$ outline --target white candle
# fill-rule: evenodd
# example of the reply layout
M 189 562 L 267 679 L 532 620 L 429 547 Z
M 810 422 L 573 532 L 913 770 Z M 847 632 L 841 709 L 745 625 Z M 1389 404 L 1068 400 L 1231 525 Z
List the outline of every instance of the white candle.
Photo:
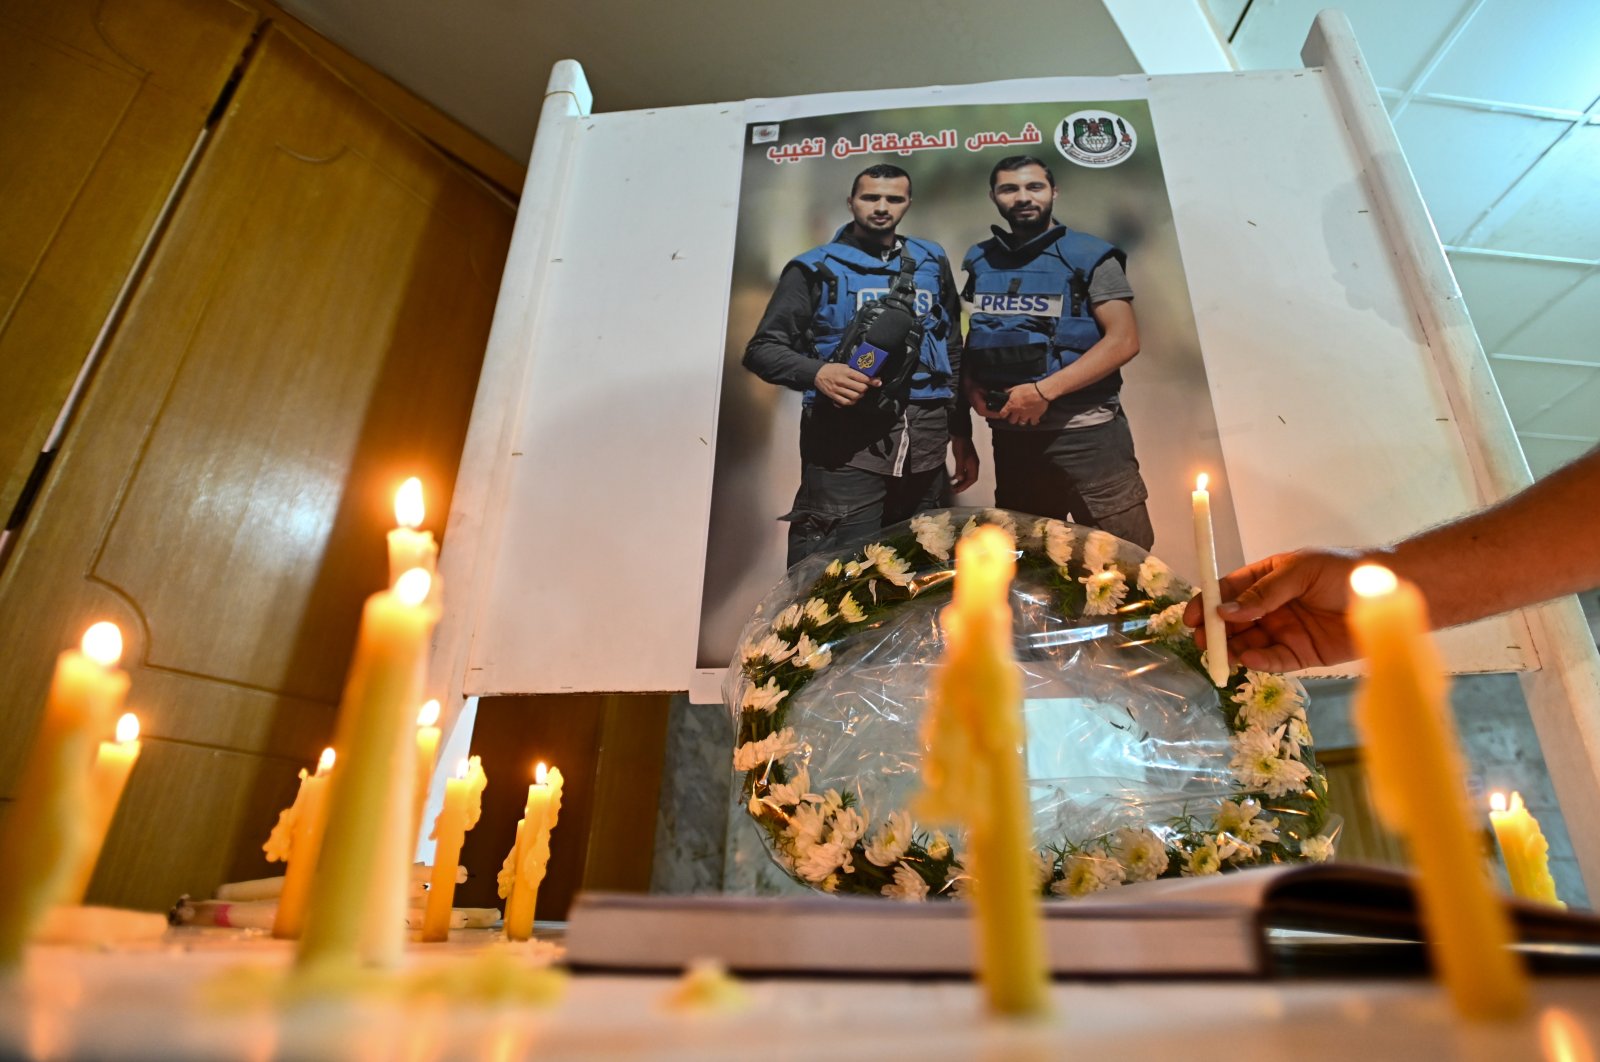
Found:
M 432 532 L 419 530 L 425 514 L 421 481 L 413 476 L 404 482 L 397 492 L 395 500 L 395 513 L 398 527 L 388 532 L 387 539 L 391 586 L 402 573 L 413 568 L 421 568 L 431 575 L 436 572 L 438 550 Z
M 72 888 L 67 895 L 68 902 L 81 904 L 132 769 L 140 756 L 139 727 L 137 717 L 130 712 L 121 716 L 117 723 L 114 742 L 101 741 L 95 760 L 91 777 L 91 802 L 89 806 L 89 826 L 86 847 Z
M 1226 627 L 1217 610 L 1220 603 L 1220 590 L 1207 474 L 1201 473 L 1197 479 L 1196 488 L 1192 495 L 1194 534 L 1199 567 L 1206 642 L 1206 658 L 1208 674 L 1218 688 L 1227 686 L 1230 670 L 1228 658 Z
M 411 823 L 413 843 L 418 839 L 441 738 L 441 731 L 437 724 L 440 713 L 440 705 L 438 699 L 431 699 L 422 706 L 417 717 L 415 782 Z

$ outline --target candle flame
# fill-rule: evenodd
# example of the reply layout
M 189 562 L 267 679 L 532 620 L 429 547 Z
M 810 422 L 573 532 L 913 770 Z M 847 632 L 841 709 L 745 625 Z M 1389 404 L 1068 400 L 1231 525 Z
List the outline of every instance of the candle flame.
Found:
M 1208 489 L 1209 477 L 1207 473 L 1202 472 L 1197 476 L 1196 485 L 1196 490 L 1203 492 Z
M 416 723 L 420 727 L 431 727 L 437 723 L 440 713 L 440 702 L 436 699 L 430 699 L 420 709 Z
M 1586 1033 L 1581 1023 L 1570 1013 L 1560 1008 L 1551 1007 L 1545 1010 L 1539 1017 L 1539 1034 L 1545 1062 L 1594 1062 L 1596 1055 L 1593 1043 Z
M 120 717 L 116 725 L 115 736 L 117 742 L 126 744 L 135 741 L 138 737 L 140 730 L 138 720 L 134 713 L 128 711 Z
M 1398 584 L 1398 580 L 1392 571 L 1383 566 L 1375 564 L 1364 564 L 1357 567 L 1350 575 L 1350 586 L 1357 595 L 1364 597 L 1379 597 L 1394 592 Z
M 458 761 L 455 771 L 454 777 L 459 780 L 463 780 L 468 778 L 470 767 L 468 758 L 463 758 Z
M 1507 806 L 1507 800 L 1505 794 L 1497 791 L 1491 794 L 1490 799 L 1490 805 L 1492 810 L 1496 812 L 1502 812 L 1506 810 Z
M 546 784 L 547 775 L 548 771 L 545 763 L 541 761 L 536 764 L 534 775 L 535 784 L 543 785 Z
M 104 667 L 114 666 L 120 659 L 123 649 L 122 637 L 119 629 L 113 622 L 102 621 L 94 624 L 88 628 L 82 638 L 81 647 L 85 655 Z
M 432 576 L 423 568 L 412 568 L 400 575 L 394 586 L 394 593 L 402 604 L 414 607 L 421 604 L 427 597 L 431 588 Z
M 421 525 L 425 515 L 422 486 L 420 479 L 416 477 L 409 477 L 396 492 L 395 503 L 395 512 L 397 521 L 401 527 L 414 529 Z
M 322 752 L 319 758 L 316 774 L 321 775 L 325 775 L 330 771 L 334 765 L 336 758 L 335 750 L 331 747 L 327 747 Z

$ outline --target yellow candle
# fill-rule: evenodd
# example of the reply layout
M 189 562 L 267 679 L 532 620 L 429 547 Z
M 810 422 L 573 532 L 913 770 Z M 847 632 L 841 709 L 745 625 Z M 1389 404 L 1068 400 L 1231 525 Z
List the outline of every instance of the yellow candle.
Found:
M 1226 686 L 1230 672 L 1225 624 L 1217 610 L 1220 600 L 1220 589 L 1207 474 L 1201 473 L 1197 478 L 1196 488 L 1192 494 L 1194 538 L 1198 560 L 1206 642 L 1206 664 L 1210 679 L 1218 688 Z
M 506 936 L 512 940 L 527 940 L 531 937 L 538 891 L 546 872 L 550 854 L 550 834 L 556 824 L 560 808 L 563 780 L 561 772 L 553 767 L 547 771 L 543 762 L 536 766 L 534 783 L 529 787 L 524 817 L 519 822 L 514 846 L 505 861 L 499 876 L 499 895 L 507 900 L 504 921 Z
M 300 966 L 325 963 L 391 965 L 398 963 L 404 944 L 404 917 L 412 838 L 408 835 L 415 778 L 414 745 L 409 725 L 417 701 L 419 664 L 438 614 L 427 602 L 432 579 L 425 570 L 413 569 L 402 574 L 392 589 L 370 596 L 364 607 L 356 649 L 341 704 L 334 745 L 341 750 L 339 769 L 330 776 L 326 827 L 297 956 Z
M 1446 681 L 1437 651 L 1429 638 L 1426 607 L 1418 589 L 1378 565 L 1362 565 L 1351 574 L 1350 630 L 1370 669 L 1355 698 L 1353 716 L 1365 747 L 1371 791 L 1380 816 L 1404 838 L 1418 873 L 1419 904 L 1434 963 L 1460 1014 L 1466 1017 L 1503 1019 L 1519 1015 L 1526 1006 L 1528 991 L 1523 963 L 1511 949 L 1511 923 L 1484 875 L 1478 837 L 1468 803 L 1460 754 L 1449 712 Z
M 67 894 L 67 903 L 82 903 L 109 829 L 132 769 L 140 754 L 138 718 L 131 712 L 121 716 L 116 726 L 115 741 L 100 743 L 92 771 L 90 787 L 89 820 L 84 853 L 73 885 Z
M 1491 795 L 1491 820 L 1507 871 L 1513 893 L 1521 898 L 1566 907 L 1558 897 L 1549 867 L 1548 842 L 1538 822 L 1526 808 L 1519 792 L 1512 791 L 1508 808 L 1504 794 L 1497 792 Z
M 415 779 L 411 825 L 411 835 L 413 842 L 417 841 L 436 763 L 441 734 L 440 728 L 436 725 L 440 712 L 440 705 L 437 699 L 429 699 L 418 712 L 415 742 Z
M 388 532 L 387 541 L 391 586 L 403 572 L 419 567 L 431 574 L 436 572 L 438 549 L 431 531 L 418 530 L 425 516 L 422 486 L 419 478 L 411 477 L 404 482 L 397 492 L 395 500 L 396 528 Z
M 326 822 L 326 806 L 328 778 L 336 759 L 334 749 L 330 747 L 321 753 L 315 774 L 310 775 L 303 769 L 299 772 L 300 786 L 293 804 L 282 813 L 264 848 L 268 861 L 284 860 L 286 867 L 272 929 L 273 936 L 282 939 L 298 939 L 304 928 L 307 901 L 317 865 Z
M 456 871 L 465 833 L 475 826 L 481 813 L 481 796 L 487 782 L 479 757 L 473 756 L 459 763 L 455 776 L 447 781 L 443 807 L 434 824 L 432 834 L 436 841 L 435 859 L 426 904 L 421 939 L 432 942 L 447 941 L 456 882 Z
M 0 830 L 0 971 L 19 964 L 25 944 L 48 909 L 66 898 L 90 840 L 85 810 L 91 806 L 90 778 L 93 743 L 97 735 L 104 734 L 121 706 L 130 680 L 116 665 L 122 650 L 120 631 L 111 623 L 96 623 L 84 634 L 81 650 L 70 650 L 59 655 L 40 726 Z
M 980 974 L 992 1012 L 1020 1016 L 1042 1014 L 1048 1007 L 1048 981 L 1038 883 L 1032 849 L 1031 822 L 1022 762 L 1021 679 L 1014 655 L 1008 589 L 1015 570 L 1015 544 L 998 528 L 984 526 L 957 544 L 957 571 L 953 602 L 942 613 L 946 653 L 935 680 L 935 700 L 925 725 L 925 788 L 918 809 L 930 818 L 966 820 L 970 847 L 963 860 L 973 877 Z

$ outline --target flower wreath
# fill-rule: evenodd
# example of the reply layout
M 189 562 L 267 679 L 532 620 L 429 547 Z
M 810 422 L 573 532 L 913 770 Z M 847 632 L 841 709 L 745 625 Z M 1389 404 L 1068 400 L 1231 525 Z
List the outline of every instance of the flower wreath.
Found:
M 738 718 L 734 768 L 744 774 L 740 800 L 766 835 L 774 857 L 797 881 L 831 892 L 878 894 L 909 900 L 968 893 L 972 883 L 954 846 L 941 831 L 917 831 L 907 810 L 894 810 L 875 823 L 850 792 L 810 792 L 806 745 L 785 722 L 795 695 L 832 662 L 832 647 L 857 629 L 867 629 L 916 596 L 949 592 L 955 541 L 982 524 L 1000 525 L 1018 543 L 1018 574 L 1032 569 L 1050 587 L 1064 615 L 1116 616 L 1125 632 L 1142 630 L 1200 675 L 1207 675 L 1203 654 L 1181 617 L 1193 591 L 1153 554 L 1133 564 L 1121 556 L 1121 540 L 1102 531 L 990 509 L 976 512 L 957 530 L 962 510 L 941 510 L 913 517 L 907 529 L 831 562 L 806 591 L 745 642 L 725 693 Z M 1324 775 L 1315 762 L 1302 685 L 1290 677 L 1236 667 L 1218 696 L 1234 752 L 1229 764 L 1236 792 L 1208 816 L 1185 814 L 1170 820 L 1086 838 L 1064 838 L 1035 852 L 1042 894 L 1077 897 L 1127 882 L 1196 875 L 1271 863 L 1326 860 L 1333 854 Z

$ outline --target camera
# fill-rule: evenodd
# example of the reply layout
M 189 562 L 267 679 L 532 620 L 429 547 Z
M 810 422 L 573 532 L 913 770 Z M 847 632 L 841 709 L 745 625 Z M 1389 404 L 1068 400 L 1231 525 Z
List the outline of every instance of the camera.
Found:
M 1009 388 L 991 388 L 984 389 L 983 396 L 986 406 L 992 411 L 997 411 L 1004 407 L 1009 399 Z

